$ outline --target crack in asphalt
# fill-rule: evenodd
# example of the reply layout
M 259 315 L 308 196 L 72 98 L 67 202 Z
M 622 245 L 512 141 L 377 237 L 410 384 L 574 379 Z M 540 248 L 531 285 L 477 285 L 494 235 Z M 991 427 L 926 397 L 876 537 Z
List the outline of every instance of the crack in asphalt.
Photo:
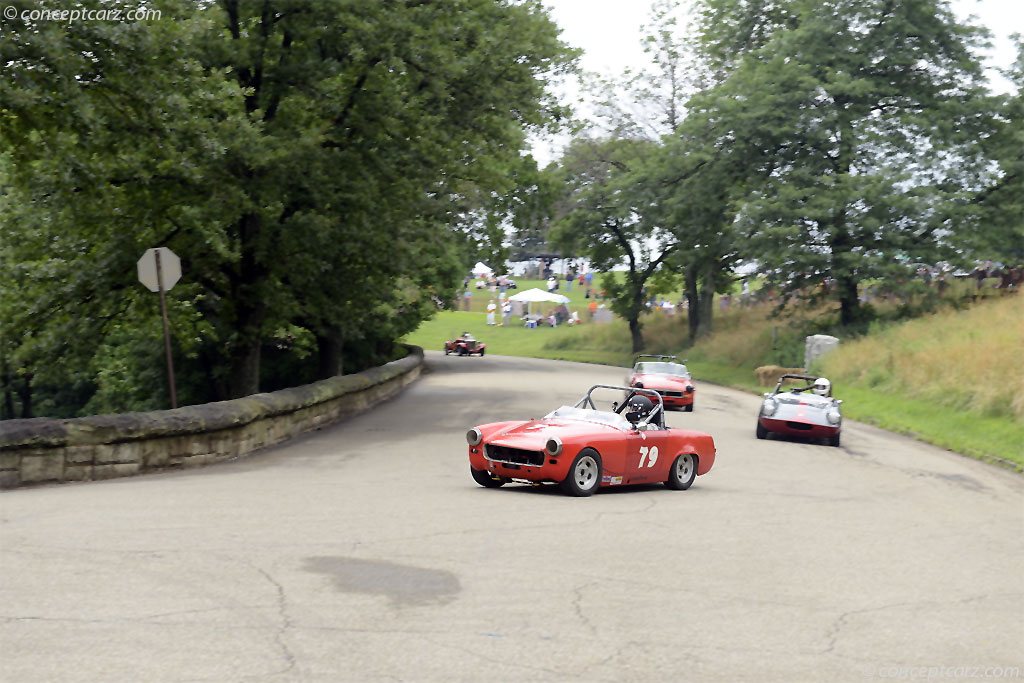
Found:
M 274 640 L 284 659 L 286 666 L 282 669 L 271 674 L 272 675 L 285 674 L 294 669 L 296 665 L 296 660 L 285 641 L 284 635 L 293 625 L 288 613 L 286 596 L 284 588 L 271 574 L 262 568 L 243 561 L 246 564 L 263 576 L 276 589 L 276 602 L 278 609 L 279 625 L 274 634 Z
M 582 601 L 584 597 L 583 591 L 595 585 L 595 582 L 590 582 L 576 587 L 572 590 L 574 596 L 571 604 L 571 608 L 578 618 L 581 624 L 587 628 L 595 636 L 599 633 L 588 617 L 584 615 L 582 608 Z
M 949 602 L 926 601 L 893 603 L 876 607 L 850 611 L 840 614 L 832 624 L 826 634 L 828 641 L 828 646 L 816 654 L 827 654 L 834 655 L 834 649 L 845 626 L 848 618 L 859 615 L 899 608 L 911 608 L 927 606 L 946 606 L 967 604 L 995 597 L 994 595 L 983 594 Z

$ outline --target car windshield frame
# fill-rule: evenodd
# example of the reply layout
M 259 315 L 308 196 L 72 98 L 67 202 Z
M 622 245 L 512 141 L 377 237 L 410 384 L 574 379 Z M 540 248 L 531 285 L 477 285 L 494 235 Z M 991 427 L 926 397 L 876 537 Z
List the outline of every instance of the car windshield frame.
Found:
M 685 365 L 677 363 L 645 361 L 641 361 L 636 364 L 634 368 L 634 373 L 639 374 L 659 374 L 689 378 L 690 374 Z

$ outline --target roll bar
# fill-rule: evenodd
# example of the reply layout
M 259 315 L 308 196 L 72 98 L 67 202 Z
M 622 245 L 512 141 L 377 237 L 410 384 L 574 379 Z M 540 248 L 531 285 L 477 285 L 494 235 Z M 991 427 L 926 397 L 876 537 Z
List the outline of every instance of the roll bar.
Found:
M 608 389 L 624 391 L 626 395 L 622 403 L 614 406 L 613 412 L 620 414 L 624 410 L 630 399 L 639 394 L 656 397 L 657 410 L 652 410 L 648 416 L 635 425 L 638 429 L 642 425 L 649 425 L 656 415 L 657 419 L 656 425 L 664 430 L 664 407 L 662 397 L 657 391 L 643 388 L 598 384 L 591 387 L 584 396 L 573 407 L 598 410 L 591 395 L 595 389 Z

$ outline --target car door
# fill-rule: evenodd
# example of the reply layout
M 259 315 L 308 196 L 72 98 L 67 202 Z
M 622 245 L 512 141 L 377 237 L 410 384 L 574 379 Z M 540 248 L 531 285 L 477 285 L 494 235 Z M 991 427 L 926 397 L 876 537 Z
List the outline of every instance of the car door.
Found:
M 665 482 L 667 469 L 672 462 L 666 462 L 675 456 L 668 450 L 670 429 L 652 429 L 648 431 L 630 432 L 627 441 L 626 464 L 627 479 L 625 483 L 632 484 L 650 482 Z

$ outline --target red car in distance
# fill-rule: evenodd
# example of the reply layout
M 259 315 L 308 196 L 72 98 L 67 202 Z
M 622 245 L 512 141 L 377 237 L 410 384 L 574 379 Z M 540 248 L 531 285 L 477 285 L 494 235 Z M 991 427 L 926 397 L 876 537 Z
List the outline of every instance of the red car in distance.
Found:
M 497 422 L 478 425 L 466 432 L 472 478 L 482 487 L 495 488 L 510 482 L 558 484 L 564 493 L 573 496 L 590 496 L 601 487 L 641 484 L 664 483 L 669 489 L 684 490 L 689 488 L 697 475 L 706 474 L 714 464 L 716 451 L 713 439 L 708 433 L 667 427 L 664 422 L 664 407 L 658 393 L 650 390 L 595 384 L 574 406 L 562 406 L 540 419 Z M 610 411 L 598 409 L 591 394 L 598 389 L 627 392 L 623 403 L 612 403 Z
M 459 355 L 470 355 L 477 354 L 481 357 L 485 355 L 486 344 L 484 344 L 475 339 L 468 331 L 454 339 L 446 341 L 444 345 L 444 352 L 446 356 L 452 353 Z
M 641 354 L 636 356 L 634 366 L 627 380 L 628 387 L 652 389 L 659 393 L 666 408 L 680 408 L 688 413 L 694 410 L 695 386 L 686 365 L 675 356 L 665 355 Z

